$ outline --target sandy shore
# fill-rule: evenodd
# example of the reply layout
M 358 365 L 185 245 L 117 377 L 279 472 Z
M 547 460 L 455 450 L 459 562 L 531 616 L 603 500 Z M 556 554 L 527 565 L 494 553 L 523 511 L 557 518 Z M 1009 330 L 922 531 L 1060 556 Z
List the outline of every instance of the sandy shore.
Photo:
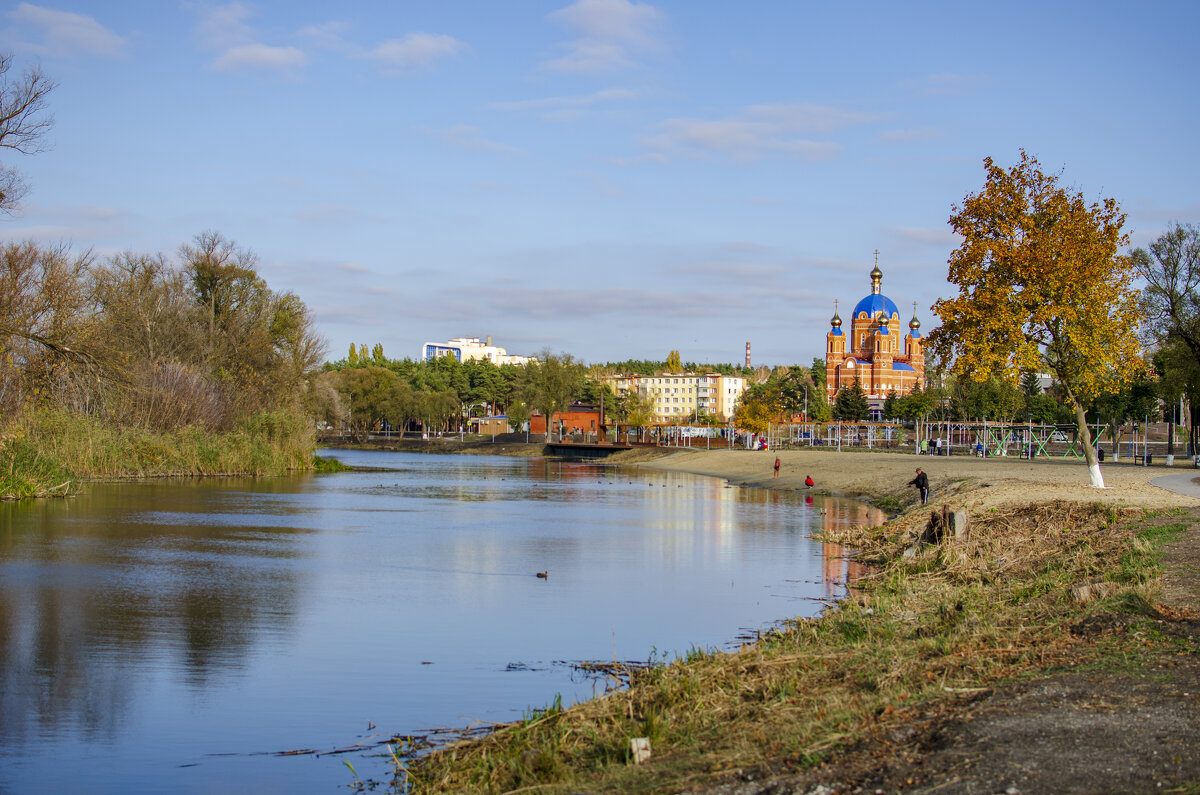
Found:
M 1056 459 L 1028 461 L 1003 458 L 984 459 L 971 456 L 937 457 L 881 452 L 836 452 L 809 450 L 785 450 L 778 453 L 782 463 L 779 479 L 772 478 L 775 451 L 717 450 L 677 453 L 639 466 L 718 476 L 737 484 L 774 488 L 803 489 L 806 475 L 814 477 L 816 492 L 863 499 L 893 509 L 904 510 L 915 506 L 916 489 L 906 485 L 919 465 L 927 472 L 931 487 L 930 505 L 948 503 L 976 512 L 1014 503 L 1026 504 L 1060 499 L 1148 508 L 1196 507 L 1200 500 L 1151 485 L 1150 479 L 1193 471 L 1190 466 L 1139 466 L 1122 463 L 1103 463 L 1104 490 L 1090 487 L 1087 468 L 1082 461 Z

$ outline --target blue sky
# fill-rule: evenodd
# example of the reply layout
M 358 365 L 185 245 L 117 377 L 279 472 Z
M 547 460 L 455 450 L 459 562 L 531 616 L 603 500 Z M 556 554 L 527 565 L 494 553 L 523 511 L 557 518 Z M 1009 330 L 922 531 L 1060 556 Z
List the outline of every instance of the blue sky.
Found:
M 49 100 L 56 121 L 43 154 L 1 154 L 33 187 L 18 215 L 0 221 L 5 238 L 67 243 L 102 257 L 124 250 L 169 254 L 204 230 L 215 230 L 258 253 L 260 272 L 274 289 L 295 291 L 310 307 L 335 359 L 352 343 L 382 344 L 389 357 L 418 356 L 423 341 L 488 335 L 511 352 L 566 351 L 590 362 L 682 354 L 684 361 L 740 361 L 750 340 L 756 364 L 808 363 L 823 350 L 835 298 L 846 308 L 867 293 L 876 248 L 887 295 L 932 328 L 931 302 L 953 292 L 945 280 L 951 206 L 984 184 L 983 157 L 1009 166 L 1023 147 L 1089 198 L 1116 197 L 1135 245 L 1148 243 L 1173 220 L 1200 221 L 1200 104 L 1196 100 L 1198 3 L 1186 2 L 837 3 L 586 0 L 550 2 L 114 2 L 0 3 L 0 44 L 24 65 L 36 61 L 59 85 Z

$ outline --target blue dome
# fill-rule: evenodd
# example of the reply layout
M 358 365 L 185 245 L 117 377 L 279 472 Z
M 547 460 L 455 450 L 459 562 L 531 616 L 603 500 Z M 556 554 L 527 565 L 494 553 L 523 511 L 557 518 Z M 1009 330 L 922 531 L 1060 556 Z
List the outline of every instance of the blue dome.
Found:
M 854 308 L 852 318 L 857 320 L 860 314 L 865 312 L 869 318 L 875 318 L 881 311 L 885 313 L 886 319 L 890 320 L 894 314 L 898 315 L 898 307 L 888 298 L 881 294 L 872 294 L 863 298 Z

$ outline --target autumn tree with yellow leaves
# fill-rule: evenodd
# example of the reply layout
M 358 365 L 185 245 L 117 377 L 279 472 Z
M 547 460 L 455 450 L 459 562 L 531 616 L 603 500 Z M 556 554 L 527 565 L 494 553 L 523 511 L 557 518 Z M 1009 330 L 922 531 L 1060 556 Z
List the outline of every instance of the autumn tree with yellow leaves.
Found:
M 1111 197 L 1091 203 L 1059 186 L 1057 176 L 1043 173 L 1037 159 L 1022 151 L 1019 162 L 1006 171 L 985 158 L 987 177 L 984 189 L 954 207 L 949 222 L 962 241 L 949 260 L 948 280 L 960 288 L 958 297 L 938 300 L 933 307 L 942 324 L 930 334 L 927 346 L 959 375 L 979 381 L 995 375 L 1015 383 L 1023 371 L 1049 372 L 1057 379 L 1074 411 L 1093 487 L 1105 486 L 1085 417 L 1085 406 L 1099 395 L 1118 389 L 1143 368 L 1141 348 L 1137 340 L 1138 294 L 1132 286 L 1135 270 L 1132 259 L 1117 252 L 1129 239 L 1122 231 L 1125 216 Z

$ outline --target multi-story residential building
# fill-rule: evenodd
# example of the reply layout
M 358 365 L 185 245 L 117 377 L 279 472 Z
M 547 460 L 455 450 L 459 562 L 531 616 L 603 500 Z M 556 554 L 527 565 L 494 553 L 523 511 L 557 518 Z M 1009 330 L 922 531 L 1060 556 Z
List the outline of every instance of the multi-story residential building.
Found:
M 746 379 L 738 376 L 727 376 L 715 373 L 663 373 L 650 376 L 630 375 L 607 376 L 601 379 L 619 395 L 632 391 L 650 399 L 653 406 L 655 421 L 661 423 L 680 422 L 706 413 L 723 421 L 731 420 L 739 399 L 746 388 Z
M 444 342 L 425 342 L 422 352 L 422 359 L 429 360 L 451 355 L 461 362 L 485 359 L 497 365 L 510 364 L 520 365 L 537 360 L 533 357 L 507 354 L 507 349 L 492 345 L 492 339 L 489 335 L 484 343 L 478 338 L 457 338 Z

